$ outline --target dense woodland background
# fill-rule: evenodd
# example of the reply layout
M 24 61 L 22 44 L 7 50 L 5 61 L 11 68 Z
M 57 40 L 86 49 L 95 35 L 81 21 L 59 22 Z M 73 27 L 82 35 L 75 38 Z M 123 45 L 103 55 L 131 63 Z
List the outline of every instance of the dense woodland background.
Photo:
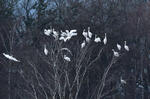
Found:
M 30 62 L 34 63 L 33 68 L 39 66 L 40 73 L 44 75 L 44 72 L 48 69 L 46 68 L 47 64 L 39 57 L 40 50 L 41 52 L 44 44 L 52 43 L 51 38 L 47 37 L 43 34 L 44 30 L 52 27 L 59 31 L 69 29 L 78 29 L 78 37 L 73 39 L 83 39 L 82 34 L 83 29 L 87 29 L 87 27 L 91 27 L 91 32 L 95 34 L 101 35 L 103 37 L 106 32 L 108 36 L 108 44 L 106 50 L 102 53 L 101 57 L 98 61 L 93 64 L 94 68 L 89 69 L 86 76 L 81 89 L 80 93 L 76 99 L 99 99 L 90 96 L 97 94 L 93 94 L 96 87 L 100 81 L 99 79 L 101 78 L 107 65 L 109 64 L 112 57 L 112 49 L 118 41 L 122 45 L 126 39 L 130 48 L 130 52 L 125 53 L 112 67 L 109 73 L 106 85 L 103 92 L 104 94 L 100 99 L 150 99 L 150 4 L 149 0 L 0 0 L 0 99 L 48 99 L 42 96 L 41 92 L 37 91 L 38 97 L 31 97 L 30 94 L 36 95 L 31 92 L 33 87 L 38 90 L 35 80 L 34 86 L 28 86 L 22 77 L 20 76 L 22 72 L 25 72 L 27 81 L 34 81 L 34 77 L 31 76 L 35 74 L 30 73 L 31 68 L 28 66 Z M 19 63 L 15 63 L 8 60 L 3 57 L 2 53 L 12 53 L 23 62 Z M 128 82 L 124 85 L 120 85 L 120 76 Z M 73 45 L 75 45 L 74 41 L 68 47 L 75 51 L 78 49 Z M 49 90 L 45 89 L 49 99 L 52 99 Z M 98 52 L 95 47 L 95 51 L 92 52 L 93 56 Z M 57 99 L 57 95 L 59 93 L 56 93 L 56 98 Z

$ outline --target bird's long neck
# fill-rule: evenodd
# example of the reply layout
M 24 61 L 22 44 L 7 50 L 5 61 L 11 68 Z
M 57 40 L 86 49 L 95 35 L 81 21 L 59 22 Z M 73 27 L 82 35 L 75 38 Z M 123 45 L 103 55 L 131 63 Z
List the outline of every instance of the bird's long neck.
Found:
M 105 39 L 106 37 L 106 32 L 105 34 Z
M 125 47 L 127 44 L 125 40 L 125 42 Z
M 115 52 L 113 48 L 112 50 L 114 52 Z
M 88 32 L 90 32 L 90 26 L 88 29 Z

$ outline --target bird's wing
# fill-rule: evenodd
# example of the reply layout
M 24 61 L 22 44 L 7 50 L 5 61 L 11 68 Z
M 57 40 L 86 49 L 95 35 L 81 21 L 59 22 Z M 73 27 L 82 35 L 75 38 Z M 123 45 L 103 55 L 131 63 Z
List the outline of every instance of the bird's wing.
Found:
M 74 29 L 75 30 L 70 30 L 70 33 L 73 33 L 78 31 Z

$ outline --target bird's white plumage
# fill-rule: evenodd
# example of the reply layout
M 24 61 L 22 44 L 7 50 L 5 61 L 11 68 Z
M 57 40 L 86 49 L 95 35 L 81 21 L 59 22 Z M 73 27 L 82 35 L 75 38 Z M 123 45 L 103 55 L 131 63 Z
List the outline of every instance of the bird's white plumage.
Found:
M 126 81 L 122 79 L 122 76 L 120 80 L 121 82 L 121 84 L 126 84 L 127 82 Z
M 118 50 L 121 50 L 121 45 L 117 43 L 117 46 Z
M 86 42 L 89 43 L 90 42 L 90 38 L 86 37 Z
M 105 32 L 105 36 L 103 40 L 104 45 L 108 44 L 107 43 L 107 36 Z
M 87 31 L 86 33 L 84 28 L 82 35 L 86 38 L 87 36 Z
M 10 55 L 3 53 L 3 54 L 7 59 L 17 62 L 21 62 L 18 60 L 14 57 Z
M 68 57 L 69 56 L 64 55 L 64 60 L 65 60 L 69 62 L 72 60 Z
M 129 47 L 127 45 L 126 41 L 124 41 L 124 47 L 126 51 L 129 51 Z
M 119 57 L 120 56 L 118 52 L 116 52 L 113 48 L 112 50 L 115 57 Z
M 46 47 L 46 45 L 44 45 L 44 54 L 47 55 L 48 55 L 48 51 Z
M 55 39 L 57 40 L 59 35 L 58 32 L 53 29 L 52 33 L 54 34 L 52 34 Z
M 139 84 L 138 87 L 140 88 L 144 88 L 144 86 Z
M 84 40 L 81 44 L 81 48 L 84 48 L 86 44 L 86 42 Z
M 87 43 L 88 42 L 89 44 L 90 40 L 90 37 L 92 37 L 92 33 L 91 35 L 90 31 L 88 27 L 88 32 L 86 32 L 84 28 L 82 35 L 85 37 Z
M 92 38 L 92 34 L 90 30 L 90 27 L 88 27 L 88 37 L 91 38 Z
M 71 35 L 72 33 L 76 33 L 78 31 L 74 29 L 75 30 L 70 30 Z
M 97 42 L 101 42 L 101 38 L 99 37 L 97 37 L 95 36 L 94 42 L 99 43 Z
M 51 36 L 49 35 L 53 32 L 52 31 L 51 29 L 44 29 L 44 34 L 48 36 Z

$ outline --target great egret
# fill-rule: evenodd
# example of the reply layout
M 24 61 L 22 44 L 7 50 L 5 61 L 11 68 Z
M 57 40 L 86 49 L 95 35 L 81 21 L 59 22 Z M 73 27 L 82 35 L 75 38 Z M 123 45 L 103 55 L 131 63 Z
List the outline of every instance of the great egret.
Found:
M 90 38 L 86 37 L 86 42 L 90 43 L 88 42 L 90 42 Z
M 88 34 L 87 33 L 84 28 L 82 35 L 86 38 Z
M 117 43 L 117 46 L 118 50 L 121 50 L 121 45 Z
M 126 81 L 121 78 L 123 77 L 120 78 L 121 84 L 126 84 L 127 82 Z
M 58 39 L 58 34 L 59 36 L 58 32 L 53 29 L 53 37 L 56 39 Z
M 92 38 L 92 34 L 90 30 L 90 27 L 88 27 L 88 34 L 89 38 Z
M 96 34 L 95 37 L 94 42 L 99 43 L 97 42 L 101 42 L 101 38 L 100 37 L 96 37 Z
M 124 41 L 124 46 L 125 50 L 129 51 L 129 47 L 127 45 L 126 41 Z
M 86 42 L 84 40 L 81 45 L 81 48 L 84 48 L 86 44 Z
M 10 55 L 3 53 L 4 56 L 10 60 L 17 62 L 21 62 L 18 60 L 14 57 Z
M 115 57 L 119 57 L 120 56 L 118 52 L 116 52 L 113 48 L 112 50 Z
M 51 36 L 49 35 L 53 32 L 52 31 L 51 29 L 44 29 L 44 34 L 48 36 Z
M 46 45 L 44 45 L 44 54 L 47 55 L 48 55 L 48 51 L 46 47 Z
M 105 32 L 105 36 L 103 40 L 104 45 L 108 44 L 107 43 L 107 36 Z
M 71 60 L 71 59 L 65 55 L 64 56 L 64 60 L 68 61 L 69 63 Z

